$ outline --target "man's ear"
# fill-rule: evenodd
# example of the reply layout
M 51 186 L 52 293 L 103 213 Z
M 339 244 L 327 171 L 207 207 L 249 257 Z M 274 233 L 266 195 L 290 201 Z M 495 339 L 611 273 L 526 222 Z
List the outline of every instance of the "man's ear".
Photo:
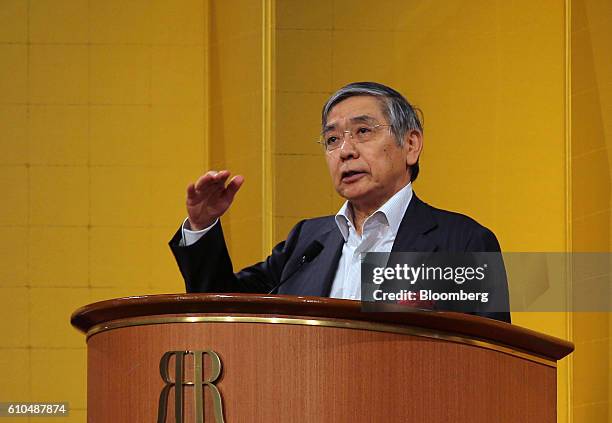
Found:
M 406 163 L 408 167 L 412 166 L 417 163 L 423 147 L 423 136 L 420 130 L 411 130 L 405 135 L 404 140 L 404 149 L 406 153 Z

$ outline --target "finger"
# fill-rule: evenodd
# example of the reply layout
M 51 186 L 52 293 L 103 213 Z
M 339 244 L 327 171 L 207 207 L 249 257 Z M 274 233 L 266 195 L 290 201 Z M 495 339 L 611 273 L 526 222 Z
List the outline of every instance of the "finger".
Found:
M 211 185 L 214 181 L 214 177 L 217 173 L 217 171 L 211 170 L 207 172 L 203 175 L 199 177 L 195 184 L 195 190 L 197 191 L 201 191 L 207 185 Z
M 189 191 L 186 201 L 187 206 L 192 207 L 190 206 L 195 206 L 201 204 L 205 204 L 211 201 L 211 196 L 219 196 L 218 192 L 211 192 L 211 190 L 201 191 L 196 191 L 194 190 L 190 192 Z
M 228 179 L 230 175 L 230 172 L 226 170 L 224 170 L 217 172 L 213 177 L 213 183 L 222 187 L 225 187 L 225 184 Z
M 227 170 L 223 170 L 219 171 L 214 174 L 214 178 L 215 180 L 219 180 L 227 178 L 230 174 L 231 173 Z
M 196 191 L 205 191 L 209 189 L 214 185 L 219 185 L 223 187 L 226 181 L 230 174 L 230 172 L 226 170 L 218 171 L 211 170 L 201 177 L 196 184 Z
M 197 195 L 194 183 L 190 183 L 187 188 L 187 199 L 192 199 L 196 197 Z
M 208 195 L 214 185 L 212 179 L 212 175 L 206 174 L 198 179 L 195 184 L 189 184 L 187 188 L 187 202 L 190 204 L 194 204 L 203 201 Z
M 204 201 L 210 195 L 212 191 L 216 191 L 213 184 L 204 182 L 203 189 L 198 191 L 195 184 L 189 184 L 187 188 L 187 204 L 193 204 L 198 203 Z
M 187 188 L 187 205 L 194 205 L 199 203 L 208 201 L 211 195 L 218 195 L 220 190 L 224 188 L 222 184 L 215 183 L 214 178 L 217 172 L 215 171 L 209 171 L 198 179 L 195 184 L 190 184 Z
M 236 176 L 232 178 L 227 186 L 225 194 L 230 201 L 232 201 L 235 195 L 240 188 L 244 182 L 244 177 L 241 175 L 236 175 Z
M 204 185 L 201 191 L 195 191 L 193 196 L 187 198 L 187 204 L 191 206 L 202 203 L 206 204 L 217 201 L 219 197 L 223 196 L 224 186 L 221 184 L 209 183 Z

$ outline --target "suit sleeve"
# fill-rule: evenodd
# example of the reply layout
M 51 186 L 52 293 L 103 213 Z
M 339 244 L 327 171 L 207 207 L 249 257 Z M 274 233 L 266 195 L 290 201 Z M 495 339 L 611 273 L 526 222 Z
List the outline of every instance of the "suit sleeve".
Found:
M 510 309 L 509 304 L 509 295 L 507 277 L 499 243 L 493 232 L 486 228 L 479 225 L 478 229 L 473 232 L 468 242 L 466 249 L 467 252 L 498 253 L 487 255 L 487 258 L 493 262 L 489 264 L 489 269 L 492 273 L 492 277 L 485 279 L 488 285 L 482 289 L 490 293 L 490 297 L 488 302 L 483 304 L 482 309 L 474 314 L 506 322 L 511 323 Z
M 234 273 L 232 264 L 224 238 L 221 224 L 220 222 L 195 243 L 189 246 L 180 246 L 181 234 L 180 228 L 169 243 L 169 244 L 185 282 L 187 293 L 237 292 L 265 293 L 277 284 L 281 277 L 284 268 L 295 247 L 303 221 L 299 223 L 293 229 L 286 240 L 275 246 L 271 254 L 263 261 Z

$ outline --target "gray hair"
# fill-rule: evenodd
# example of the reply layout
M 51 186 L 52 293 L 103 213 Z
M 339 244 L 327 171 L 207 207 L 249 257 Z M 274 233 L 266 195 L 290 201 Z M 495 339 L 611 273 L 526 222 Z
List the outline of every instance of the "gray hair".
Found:
M 341 88 L 333 94 L 327 101 L 323 107 L 322 114 L 322 128 L 326 126 L 328 116 L 332 108 L 340 102 L 350 97 L 357 96 L 371 96 L 380 99 L 383 113 L 388 120 L 399 147 L 403 145 L 405 135 L 411 131 L 416 130 L 422 133 L 423 129 L 421 121 L 417 113 L 417 109 L 410 104 L 399 92 L 385 85 L 373 82 L 355 82 L 347 85 Z M 419 172 L 419 165 L 418 160 L 415 164 L 411 166 L 411 181 L 415 180 Z

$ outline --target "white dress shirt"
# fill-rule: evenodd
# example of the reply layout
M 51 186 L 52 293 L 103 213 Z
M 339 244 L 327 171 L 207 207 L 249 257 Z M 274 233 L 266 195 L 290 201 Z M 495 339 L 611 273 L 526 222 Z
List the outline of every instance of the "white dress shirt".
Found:
M 336 223 L 345 241 L 337 270 L 329 297 L 346 299 L 361 300 L 361 277 L 360 273 L 361 267 L 360 254 L 367 252 L 390 252 L 396 237 L 399 227 L 413 195 L 411 183 L 409 183 L 394 195 L 374 213 L 365 219 L 361 236 L 357 233 L 353 224 L 352 210 L 347 201 L 335 216 Z M 182 224 L 182 234 L 181 245 L 188 246 L 195 243 L 217 223 L 218 219 L 210 226 L 200 231 L 189 230 L 187 218 Z
M 337 270 L 329 297 L 357 300 L 361 300 L 361 263 L 360 254 L 367 252 L 390 252 L 396 237 L 399 227 L 413 195 L 411 184 L 410 182 L 364 221 L 361 236 L 357 232 L 353 223 L 351 206 L 346 201 L 334 218 L 345 241 Z

